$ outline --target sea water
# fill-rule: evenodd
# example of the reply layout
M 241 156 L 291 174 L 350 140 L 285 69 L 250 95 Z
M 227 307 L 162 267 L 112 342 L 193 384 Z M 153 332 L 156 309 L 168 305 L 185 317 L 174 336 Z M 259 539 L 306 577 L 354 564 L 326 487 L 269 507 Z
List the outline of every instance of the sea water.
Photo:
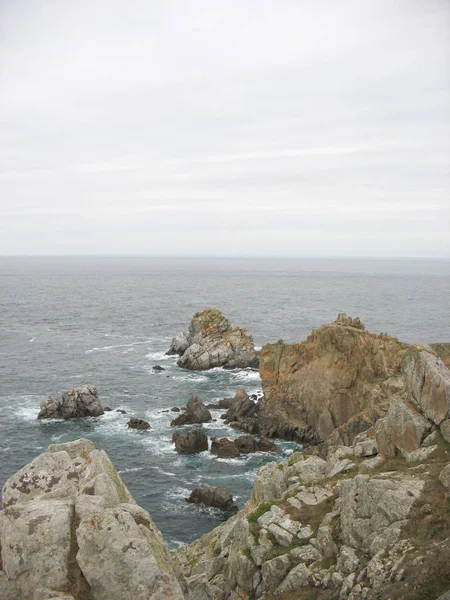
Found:
M 279 455 L 258 453 L 233 459 L 219 459 L 206 452 L 190 456 L 177 455 L 172 444 L 170 422 L 177 414 L 165 411 L 174 406 L 183 406 L 193 393 L 207 403 L 233 395 L 237 387 L 244 387 L 249 394 L 262 390 L 258 372 L 250 370 L 188 372 L 176 366 L 176 358 L 164 355 L 174 334 L 187 329 L 192 314 L 206 307 L 217 307 L 234 323 L 245 328 L 254 336 L 256 347 L 281 338 L 288 342 L 300 342 L 314 329 L 335 319 L 340 311 L 360 317 L 370 331 L 388 333 L 408 343 L 450 341 L 450 261 L 440 260 L 310 259 L 53 258 L 2 258 L 0 264 L 0 484 L 52 443 L 66 442 L 81 436 L 91 439 L 108 453 L 137 502 L 149 511 L 171 547 L 191 541 L 225 519 L 220 511 L 187 504 L 185 499 L 193 488 L 205 483 L 229 487 L 239 506 L 247 502 L 257 468 L 269 460 L 283 460 L 296 444 L 279 441 Z M 126 414 L 108 411 L 103 417 L 71 421 L 38 421 L 39 401 L 46 394 L 60 396 L 66 389 L 88 383 L 96 384 L 103 406 L 125 410 Z M 204 426 L 209 436 L 239 436 L 220 420 L 221 411 L 212 411 L 214 421 Z M 149 421 L 151 429 L 140 433 L 125 426 L 131 415 Z M 165 369 L 155 373 L 155 364 Z

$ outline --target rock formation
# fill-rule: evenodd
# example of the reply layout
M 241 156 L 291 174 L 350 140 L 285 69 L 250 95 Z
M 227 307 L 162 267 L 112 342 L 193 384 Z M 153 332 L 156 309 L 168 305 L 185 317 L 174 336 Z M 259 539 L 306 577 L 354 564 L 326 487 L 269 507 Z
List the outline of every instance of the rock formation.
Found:
M 199 429 L 195 429 L 185 433 L 175 432 L 172 437 L 172 441 L 175 445 L 176 451 L 181 454 L 195 454 L 208 450 L 208 438 L 206 434 Z
M 187 404 L 184 412 L 171 421 L 171 426 L 180 426 L 188 424 L 200 424 L 208 422 L 212 420 L 212 417 L 210 412 L 203 403 L 196 395 L 192 395 Z
M 176 574 L 171 557 L 159 532 L 148 513 L 137 505 L 117 473 L 105 452 L 96 449 L 91 441 L 80 439 L 73 442 L 51 446 L 7 481 L 2 490 L 3 509 L 0 513 L 0 599 L 5 600 L 38 600 L 64 597 L 71 600 L 122 600 L 129 597 L 138 600 L 183 600 L 185 596 Z
M 234 501 L 229 489 L 224 487 L 215 487 L 207 485 L 203 485 L 193 490 L 190 496 L 186 499 L 188 503 L 202 504 L 206 506 L 218 508 L 226 512 L 236 512 L 238 508 Z
M 212 438 L 211 453 L 218 456 L 220 458 L 232 458 L 240 456 L 242 454 L 247 454 L 257 452 L 257 451 L 272 452 L 277 450 L 276 445 L 270 440 L 263 437 L 259 440 L 250 435 L 243 435 L 234 440 L 225 437 L 221 438 Z
M 97 389 L 91 385 L 86 385 L 80 388 L 72 388 L 63 394 L 61 401 L 49 396 L 44 397 L 40 403 L 40 411 L 37 419 L 67 419 L 89 417 L 91 416 L 96 417 L 102 415 L 104 411 L 99 400 Z
M 127 422 L 127 426 L 134 429 L 141 430 L 146 430 L 150 428 L 150 424 L 144 420 L 136 418 L 132 418 Z
M 304 443 L 318 442 L 331 436 L 336 442 L 347 444 L 361 431 L 365 430 L 386 414 L 389 397 L 403 388 L 402 359 L 408 347 L 390 336 L 383 334 L 378 335 L 365 331 L 359 320 L 340 315 L 337 321 L 312 332 L 305 342 L 297 344 L 286 344 L 281 341 L 263 346 L 261 351 L 260 368 L 264 395 L 258 405 L 258 415 L 251 429 L 269 437 L 280 437 Z
M 246 333 L 244 329 L 232 326 L 229 320 L 225 318 L 219 310 L 213 309 L 206 309 L 194 315 L 189 326 L 188 334 L 177 334 L 173 339 L 168 354 L 177 354 L 181 357 L 176 363 L 181 367 L 192 370 L 206 370 L 214 367 L 237 368 L 258 367 L 259 363 L 258 354 L 255 350 L 253 338 Z

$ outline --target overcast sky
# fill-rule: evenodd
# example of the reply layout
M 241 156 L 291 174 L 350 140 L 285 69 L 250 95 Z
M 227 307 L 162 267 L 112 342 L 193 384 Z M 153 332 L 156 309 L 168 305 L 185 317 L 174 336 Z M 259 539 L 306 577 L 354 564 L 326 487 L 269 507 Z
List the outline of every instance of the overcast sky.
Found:
M 450 2 L 446 0 L 179 0 L 40 0 L 0 0 L 0 254 L 277 255 L 421 256 L 450 257 Z

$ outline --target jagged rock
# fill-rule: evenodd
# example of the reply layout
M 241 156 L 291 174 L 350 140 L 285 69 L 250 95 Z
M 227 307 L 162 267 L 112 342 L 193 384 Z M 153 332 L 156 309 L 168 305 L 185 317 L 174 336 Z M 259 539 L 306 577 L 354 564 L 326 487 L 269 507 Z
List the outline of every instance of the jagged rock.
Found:
M 49 446 L 49 450 L 32 461 L 6 482 L 2 491 L 3 509 L 0 513 L 0 596 L 6 600 L 38 600 L 73 598 L 67 591 L 74 586 L 77 590 L 75 597 L 95 600 L 131 598 L 140 600 L 185 599 L 174 572 L 168 550 L 147 512 L 136 505 L 105 452 L 96 450 L 90 440 L 77 440 L 69 443 Z
M 144 420 L 136 418 L 132 418 L 127 422 L 127 426 L 133 429 L 142 430 L 146 430 L 150 428 L 150 424 Z
M 336 323 L 340 325 L 346 326 L 350 326 L 359 329 L 364 330 L 365 328 L 361 321 L 360 321 L 359 317 L 352 318 L 348 316 L 344 311 L 343 313 L 339 313 L 339 314 L 335 322 Z
M 114 508 L 107 509 L 93 518 L 85 517 L 77 528 L 76 536 L 79 549 L 76 558 L 96 600 L 107 600 L 123 598 L 131 598 L 141 600 L 170 598 L 174 600 L 183 600 L 184 595 L 174 574 L 169 553 L 159 532 L 147 512 L 142 509 L 137 513 L 135 507 L 122 504 Z
M 278 594 L 294 591 L 298 590 L 308 585 L 311 572 L 309 568 L 304 564 L 300 563 L 291 570 L 283 581 L 278 587 L 275 591 L 277 595 Z
M 406 462 L 424 462 L 428 460 L 432 454 L 436 451 L 438 447 L 437 445 L 420 448 L 406 455 Z
M 239 457 L 240 453 L 237 447 L 231 439 L 227 438 L 212 438 L 211 453 L 221 458 L 232 458 Z
M 260 367 L 264 397 L 259 401 L 258 420 L 260 434 L 294 440 L 304 444 L 332 437 L 335 444 L 350 445 L 356 435 L 372 426 L 386 412 L 389 389 L 382 384 L 398 379 L 401 374 L 401 362 L 407 346 L 388 336 L 372 334 L 356 327 L 335 322 L 313 331 L 306 341 L 299 344 L 287 344 L 280 342 L 263 346 L 260 355 Z
M 356 464 L 348 459 L 344 459 L 335 462 L 327 472 L 326 474 L 327 478 L 331 478 L 341 473 L 347 472 L 356 468 Z
M 257 420 L 258 406 L 253 400 L 251 400 L 243 388 L 238 388 L 229 408 L 223 417 L 226 422 L 252 433 L 258 433 L 259 429 Z
M 98 397 L 97 389 L 94 386 L 86 385 L 80 388 L 72 388 L 63 394 L 61 400 L 57 400 L 49 396 L 44 397 L 40 403 L 40 411 L 38 415 L 38 419 L 65 419 L 80 418 L 92 416 L 101 416 L 104 412 Z
M 360 561 L 354 549 L 345 545 L 340 548 L 339 556 L 337 562 L 337 567 L 339 571 L 347 575 L 356 571 Z
M 191 321 L 187 335 L 179 334 L 173 339 L 169 354 L 179 354 L 181 358 L 176 362 L 180 367 L 192 370 L 204 370 L 216 367 L 237 368 L 258 367 L 259 360 L 252 337 L 246 334 L 245 330 L 237 327 L 233 327 L 218 309 L 207 309 L 195 314 Z
M 185 352 L 189 345 L 187 337 L 184 333 L 180 332 L 173 337 L 170 348 L 166 353 L 168 355 L 177 355 L 181 356 Z
M 281 583 L 287 574 L 291 566 L 289 556 L 285 554 L 263 563 L 261 571 L 262 577 L 267 589 L 272 590 L 276 589 Z
M 208 438 L 206 434 L 199 429 L 194 429 L 186 433 L 174 432 L 172 437 L 172 441 L 175 445 L 176 451 L 181 454 L 193 454 L 202 452 L 208 449 Z
M 417 408 L 400 397 L 394 395 L 391 399 L 387 416 L 376 424 L 375 428 L 377 443 L 381 454 L 385 456 L 395 456 L 398 451 L 404 455 L 420 448 L 422 441 L 431 428 L 430 422 L 418 412 Z
M 222 487 L 215 487 L 207 485 L 203 485 L 193 490 L 190 496 L 186 501 L 190 503 L 203 504 L 211 507 L 215 507 L 228 512 L 233 511 L 233 512 L 238 510 L 238 508 L 234 501 L 229 489 Z
M 187 424 L 200 424 L 208 422 L 212 420 L 212 417 L 210 412 L 203 403 L 196 395 L 192 395 L 187 404 L 186 409 L 183 413 L 173 420 L 171 422 L 171 426 L 181 426 Z
M 258 469 L 255 479 L 251 499 L 251 504 L 254 505 L 265 501 L 269 501 L 280 497 L 287 487 L 287 485 L 285 481 L 284 472 L 279 469 L 277 462 L 271 462 Z
M 415 345 L 410 347 L 404 357 L 402 365 L 406 386 L 426 417 L 438 425 L 444 420 L 450 418 L 450 371 L 435 354 L 420 346 Z
M 316 456 L 311 456 L 305 460 L 297 462 L 288 469 L 288 475 L 292 476 L 293 475 L 297 476 L 302 483 L 306 484 L 318 481 L 324 476 L 328 468 L 328 465 L 326 461 Z

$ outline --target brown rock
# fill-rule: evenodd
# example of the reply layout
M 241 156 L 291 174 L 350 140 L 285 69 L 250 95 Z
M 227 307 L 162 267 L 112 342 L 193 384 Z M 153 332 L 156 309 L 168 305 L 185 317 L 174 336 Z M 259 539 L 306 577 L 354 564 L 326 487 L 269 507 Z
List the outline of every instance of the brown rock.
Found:
M 175 445 L 175 448 L 178 453 L 185 454 L 194 454 L 199 453 L 208 449 L 208 439 L 206 434 L 199 429 L 195 429 L 185 433 L 175 432 L 172 437 L 172 441 Z
M 187 404 L 185 412 L 173 420 L 171 422 L 171 426 L 179 426 L 187 424 L 200 424 L 211 421 L 212 417 L 210 412 L 207 408 L 197 396 L 192 395 Z
M 150 424 L 144 420 L 136 418 L 131 418 L 127 423 L 128 427 L 139 430 L 146 430 L 150 428 Z
M 238 508 L 234 501 L 229 489 L 220 487 L 213 487 L 208 485 L 204 485 L 193 490 L 190 497 L 185 500 L 190 503 L 203 504 L 207 506 L 214 507 L 229 512 L 236 512 Z
M 211 453 L 221 458 L 234 458 L 240 456 L 240 453 L 233 441 L 228 438 L 212 438 Z

